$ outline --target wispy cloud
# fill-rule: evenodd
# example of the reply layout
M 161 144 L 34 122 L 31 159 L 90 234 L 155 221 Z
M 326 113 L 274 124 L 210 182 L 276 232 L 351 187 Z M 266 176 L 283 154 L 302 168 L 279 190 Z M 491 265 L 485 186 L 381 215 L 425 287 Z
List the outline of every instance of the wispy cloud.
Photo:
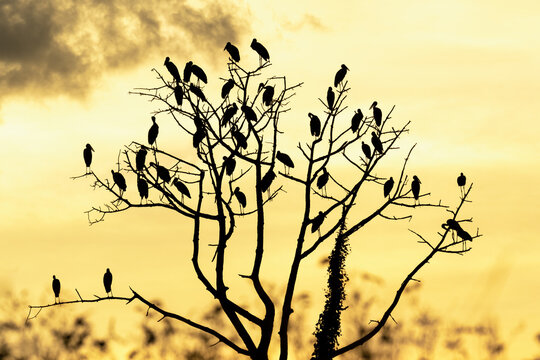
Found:
M 137 0 L 128 2 L 119 0 L 0 0 L 0 103 L 6 96 L 26 94 L 35 97 L 41 97 L 62 95 L 81 99 L 88 94 L 99 79 L 110 71 L 130 69 L 144 61 L 151 54 L 163 51 L 163 56 L 176 52 L 191 53 L 195 50 L 208 54 L 221 50 L 227 41 L 237 41 L 249 28 L 242 15 L 242 10 L 213 0 L 196 8 L 190 6 L 184 0 L 162 1 Z
M 285 30 L 296 32 L 301 30 L 305 28 L 318 31 L 327 31 L 328 29 L 319 18 L 311 14 L 305 14 L 302 18 L 296 21 L 284 20 L 282 24 Z

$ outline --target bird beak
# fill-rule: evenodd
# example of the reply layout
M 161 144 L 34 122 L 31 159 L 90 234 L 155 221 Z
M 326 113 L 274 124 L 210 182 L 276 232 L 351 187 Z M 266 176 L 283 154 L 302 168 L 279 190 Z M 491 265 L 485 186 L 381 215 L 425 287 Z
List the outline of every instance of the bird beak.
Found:
M 372 109 L 374 105 L 372 104 L 369 109 L 371 110 Z
M 94 152 L 94 148 L 93 150 L 92 146 L 90 146 L 91 151 Z
M 346 65 L 345 68 L 347 71 L 351 71 L 350 70 Z

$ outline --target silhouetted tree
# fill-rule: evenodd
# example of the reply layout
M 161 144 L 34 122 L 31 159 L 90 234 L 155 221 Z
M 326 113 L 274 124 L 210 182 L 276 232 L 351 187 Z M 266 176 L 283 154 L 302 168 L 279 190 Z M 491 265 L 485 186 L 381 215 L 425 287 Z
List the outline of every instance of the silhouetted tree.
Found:
M 328 359 L 343 354 L 369 341 L 384 327 L 408 285 L 422 267 L 438 253 L 464 254 L 471 249 L 457 247 L 481 235 L 449 239 L 454 231 L 448 227 L 431 239 L 414 232 L 430 250 L 405 278 L 385 312 L 355 340 L 344 346 L 339 345 L 346 280 L 345 261 L 349 245 L 359 230 L 375 218 L 390 220 L 410 219 L 411 215 L 403 216 L 387 215 L 391 209 L 426 207 L 447 209 L 453 221 L 464 222 L 472 219 L 458 219 L 458 214 L 471 190 L 472 183 L 464 193 L 456 209 L 451 210 L 440 202 L 432 203 L 425 201 L 429 193 L 420 193 L 419 181 L 415 180 L 412 188 L 406 166 L 414 146 L 409 151 L 401 167 L 391 174 L 395 179 L 390 190 L 382 191 L 387 178 L 374 175 L 380 161 L 397 148 L 397 142 L 408 130 L 409 122 L 399 126 L 392 121 L 393 107 L 383 117 L 381 109 L 373 102 L 373 116 L 364 116 L 359 108 L 352 118 L 344 119 L 345 100 L 350 90 L 344 71 L 326 93 L 326 101 L 319 99 L 323 107 L 314 107 L 305 119 L 307 143 L 299 143 L 295 153 L 283 146 L 280 121 L 289 110 L 290 100 L 302 83 L 290 85 L 285 76 L 273 76 L 262 82 L 257 81 L 270 66 L 268 50 L 253 39 L 251 57 L 259 56 L 259 66 L 252 70 L 244 69 L 235 58 L 228 62 L 228 77 L 220 94 L 212 94 L 198 85 L 207 82 L 206 74 L 190 60 L 186 65 L 183 80 L 166 59 L 168 73 L 153 69 L 159 80 L 157 86 L 136 89 L 133 93 L 146 97 L 162 106 L 152 114 L 152 127 L 158 129 L 154 117 L 175 122 L 181 131 L 179 141 L 193 141 L 192 155 L 172 153 L 156 144 L 157 131 L 149 131 L 148 142 L 152 147 L 133 141 L 122 152 L 123 163 L 118 162 L 118 171 L 111 170 L 112 180 L 92 171 L 78 177 L 93 177 L 93 187 L 108 191 L 113 197 L 110 203 L 88 210 L 90 224 L 102 221 L 107 214 L 118 213 L 133 208 L 165 208 L 193 221 L 193 250 L 191 257 L 195 274 L 217 303 L 237 337 L 228 337 L 222 330 L 167 311 L 134 290 L 131 295 L 79 299 L 47 305 L 32 306 L 30 310 L 70 303 L 109 300 L 139 301 L 167 319 L 175 319 L 215 338 L 241 355 L 260 360 L 268 359 L 270 344 L 275 336 L 279 338 L 279 359 L 287 360 L 290 346 L 289 331 L 293 317 L 293 300 L 302 261 L 315 253 L 323 242 L 333 239 L 335 245 L 329 261 L 326 301 L 317 325 L 314 359 Z M 291 255 L 291 265 L 285 289 L 279 300 L 271 296 L 260 278 L 265 246 L 271 244 L 266 231 L 268 203 L 275 199 L 292 200 L 281 192 L 284 186 L 295 187 L 290 194 L 294 202 L 301 198 L 302 219 L 297 225 L 295 250 Z M 250 273 L 241 276 L 251 281 L 254 295 L 264 306 L 262 313 L 255 313 L 249 306 L 241 306 L 228 293 L 229 286 L 225 273 L 227 245 L 235 233 L 238 218 L 248 218 L 256 224 L 256 233 L 243 241 L 255 241 Z M 216 247 L 213 276 L 206 274 L 200 264 L 201 226 L 214 222 Z M 369 183 L 378 188 L 379 200 L 371 206 L 360 200 Z M 133 186 L 127 187 L 126 176 L 129 182 L 144 180 L 148 186 L 139 195 Z M 244 193 L 246 202 L 238 193 L 239 182 L 254 190 Z M 152 159 L 147 167 L 141 154 L 144 149 Z M 368 216 L 360 217 L 355 211 L 361 204 Z M 314 130 L 311 122 L 315 115 L 321 123 Z M 336 164 L 345 162 L 350 166 L 341 172 Z M 224 159 L 234 158 L 235 166 L 232 170 Z M 276 159 L 285 165 L 285 171 L 279 172 Z M 145 133 L 148 121 L 141 122 L 141 134 Z M 192 71 L 198 84 L 189 83 Z M 281 303 L 281 312 L 276 315 L 276 303 Z M 455 184 L 454 174 L 449 174 L 448 181 Z M 368 144 L 370 140 L 375 147 L 372 152 Z

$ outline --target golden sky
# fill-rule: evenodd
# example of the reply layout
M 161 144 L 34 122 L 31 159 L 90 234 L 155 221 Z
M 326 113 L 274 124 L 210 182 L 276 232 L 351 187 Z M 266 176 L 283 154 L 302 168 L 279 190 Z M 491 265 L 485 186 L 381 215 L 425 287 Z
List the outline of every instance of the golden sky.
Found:
M 304 82 L 292 102 L 293 110 L 281 119 L 285 130 L 295 135 L 283 141 L 291 157 L 301 157 L 296 147 L 299 137 L 309 138 L 307 112 L 323 112 L 317 98 L 323 96 L 342 62 L 352 70 L 346 75 L 351 88 L 344 122 L 357 107 L 366 109 L 376 99 L 384 113 L 396 104 L 393 119 L 399 124 L 412 120 L 411 131 L 402 142 L 403 150 L 417 142 L 408 172 L 418 175 L 434 200 L 456 205 L 459 193 L 455 179 L 462 170 L 473 183 L 472 201 L 464 212 L 484 234 L 466 256 L 438 256 L 421 273 L 424 304 L 452 320 L 464 322 L 496 318 L 504 335 L 513 336 L 508 352 L 510 359 L 533 353 L 532 333 L 540 331 L 539 220 L 539 134 L 537 97 L 540 90 L 540 4 L 536 1 L 307 1 L 179 2 L 117 1 L 14 1 L 0 2 L 0 286 L 26 291 L 38 302 L 49 292 L 52 273 L 62 280 L 64 297 L 75 297 L 74 287 L 89 295 L 101 290 L 102 271 L 109 266 L 115 275 L 114 287 L 117 293 L 128 293 L 128 286 L 189 314 L 207 293 L 194 277 L 191 265 L 190 221 L 162 211 L 134 211 L 107 217 L 103 223 L 89 227 L 84 211 L 109 199 L 108 195 L 91 190 L 89 181 L 68 179 L 83 172 L 82 148 L 88 141 L 95 149 L 93 171 L 107 177 L 120 148 L 132 140 L 144 141 L 155 104 L 127 92 L 135 87 L 156 85 L 152 67 L 166 73 L 162 60 L 169 55 L 178 66 L 191 59 L 205 69 L 210 81 L 205 92 L 217 94 L 226 71 L 225 43 L 230 40 L 240 48 L 243 64 L 256 64 L 258 58 L 248 46 L 254 36 L 268 48 L 273 65 L 266 75 L 286 75 L 291 83 Z M 386 279 L 383 296 L 389 296 L 425 251 L 406 228 L 430 234 L 445 217 L 444 212 L 417 210 L 413 221 L 389 225 L 379 219 L 351 240 L 350 271 L 368 271 Z M 288 201 L 270 205 L 268 234 L 272 238 L 263 267 L 263 279 L 281 284 L 287 276 L 275 271 L 287 256 L 296 236 L 295 219 L 302 217 Z M 316 289 L 320 299 L 326 278 L 324 269 L 316 265 L 327 249 L 323 249 L 303 266 L 299 289 Z M 239 227 L 236 242 L 231 244 L 232 275 L 244 271 L 241 260 L 246 254 L 242 240 L 248 233 Z M 164 144 L 175 144 L 175 125 L 163 117 L 159 128 Z M 398 152 L 380 172 L 394 171 L 404 155 Z M 295 186 L 283 181 L 290 191 L 283 196 L 294 200 Z M 231 276 L 231 284 L 241 287 L 243 282 Z M 232 295 L 250 297 L 232 288 Z M 211 257 L 211 248 L 202 256 Z

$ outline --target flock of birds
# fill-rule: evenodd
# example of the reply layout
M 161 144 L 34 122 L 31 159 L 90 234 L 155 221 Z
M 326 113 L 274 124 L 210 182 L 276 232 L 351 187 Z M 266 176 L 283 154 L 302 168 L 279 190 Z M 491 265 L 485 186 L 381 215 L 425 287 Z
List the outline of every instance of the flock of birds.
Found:
M 368 109 L 372 111 L 372 116 L 379 134 L 375 131 L 371 131 L 371 142 L 373 149 L 362 140 L 361 149 L 368 162 L 378 154 L 382 156 L 386 151 L 380 138 L 383 115 L 375 100 Z M 189 90 L 202 100 L 207 101 L 198 83 L 202 82 L 207 84 L 208 79 L 203 69 L 189 60 L 185 66 L 183 72 L 183 82 L 190 83 Z M 148 199 L 149 186 L 141 174 L 146 167 L 145 163 L 148 149 L 142 145 L 136 155 L 137 186 L 141 200 Z M 155 167 L 157 174 L 157 180 L 172 184 L 180 193 L 183 202 L 184 196 L 191 198 L 190 190 L 178 177 L 172 179 L 168 169 L 151 161 L 148 167 Z M 184 98 L 182 84 L 182 78 L 177 66 L 166 56 L 164 64 L 174 81 L 174 95 L 178 105 L 181 106 Z M 193 136 L 193 145 L 196 149 L 204 139 L 206 134 L 203 120 L 195 114 L 194 121 L 197 130 Z M 239 110 L 237 105 L 234 101 L 224 111 L 219 126 L 226 127 Z M 152 124 L 148 132 L 148 145 L 157 147 L 157 138 L 160 131 L 155 116 L 151 116 Z M 321 136 L 321 121 L 318 116 L 308 112 L 310 131 L 311 135 L 315 137 Z M 247 148 L 247 139 L 232 123 L 231 134 L 239 151 Z M 265 86 L 262 82 L 259 86 L 259 91 L 263 91 L 262 101 L 265 106 L 272 105 L 275 90 L 273 86 Z M 111 170 L 114 185 L 118 186 L 120 198 L 127 189 L 126 181 L 123 175 L 118 171 Z M 266 48 L 254 38 L 251 43 L 251 47 L 259 56 L 259 60 L 269 61 L 270 57 Z M 259 187 L 261 192 L 267 191 L 276 176 L 272 166 L 262 178 Z M 359 133 L 364 116 L 360 108 L 352 116 L 350 129 L 354 134 Z M 283 164 L 286 174 L 295 166 L 290 156 L 278 150 L 275 159 Z M 227 175 L 231 177 L 237 164 L 233 154 L 223 157 L 223 166 Z M 333 86 L 337 89 L 343 81 L 350 68 L 343 64 L 335 74 Z M 316 186 L 325 193 L 330 174 L 324 167 L 322 173 L 317 179 Z M 89 173 L 94 150 L 90 144 L 86 144 L 83 155 L 86 166 L 86 173 Z M 224 49 L 230 55 L 230 59 L 235 62 L 240 62 L 240 53 L 237 47 L 228 42 Z M 411 189 L 415 202 L 419 200 L 421 180 L 414 174 L 411 184 Z M 237 186 L 232 193 L 239 203 L 242 213 L 247 204 L 247 197 Z M 251 107 L 245 104 L 239 107 L 249 122 L 257 121 L 257 115 Z M 469 235 L 455 222 L 450 222 L 444 225 L 455 231 L 459 237 L 470 239 Z M 334 110 L 335 102 L 335 94 L 331 85 L 327 91 L 327 107 L 331 114 Z M 224 100 L 236 84 L 233 79 L 228 79 L 221 89 L 221 96 Z M 391 176 L 383 185 L 383 197 L 389 197 L 394 185 L 394 181 Z M 312 232 L 317 231 L 324 220 L 324 213 L 320 212 L 312 221 Z M 463 197 L 466 178 L 462 172 L 457 181 Z M 197 86 L 190 82 L 192 75 L 197 78 Z M 59 293 L 59 283 L 56 278 L 58 291 Z
M 105 273 L 103 277 L 103 282 L 107 297 L 113 297 L 112 288 L 111 289 L 113 277 L 111 272 L 109 268 L 107 268 Z M 53 274 L 52 288 L 54 293 L 55 299 L 55 304 L 59 303 L 60 301 L 59 299 L 61 287 L 60 280 L 54 275 Z

